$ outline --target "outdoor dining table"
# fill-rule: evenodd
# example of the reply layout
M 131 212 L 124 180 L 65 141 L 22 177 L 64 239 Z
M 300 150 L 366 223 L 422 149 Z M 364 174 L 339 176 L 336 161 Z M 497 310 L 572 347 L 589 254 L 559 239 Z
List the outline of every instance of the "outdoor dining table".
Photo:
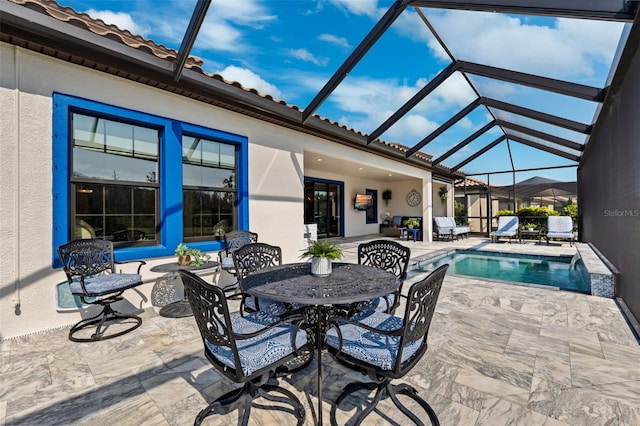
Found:
M 197 266 L 185 265 L 181 265 L 176 262 L 165 263 L 154 266 L 150 270 L 153 272 L 163 272 L 168 274 L 173 278 L 179 278 L 178 270 L 185 270 L 193 272 L 197 274 L 213 269 L 217 270 L 220 266 L 220 262 L 208 261 L 206 263 Z M 164 317 L 177 318 L 192 316 L 193 314 L 188 299 L 184 298 L 181 300 L 175 301 L 164 306 L 160 309 L 159 314 Z
M 322 425 L 322 353 L 325 332 L 329 326 L 328 320 L 335 310 L 334 305 L 342 306 L 379 297 L 396 291 L 400 283 L 395 275 L 384 270 L 364 265 L 345 263 L 333 263 L 331 275 L 324 277 L 318 277 L 311 274 L 310 263 L 295 263 L 266 268 L 250 274 L 241 281 L 240 285 L 243 291 L 255 297 L 264 298 L 286 303 L 306 305 L 303 311 L 307 329 L 312 329 L 315 325 L 315 336 L 313 340 L 316 352 L 317 363 L 318 424 Z

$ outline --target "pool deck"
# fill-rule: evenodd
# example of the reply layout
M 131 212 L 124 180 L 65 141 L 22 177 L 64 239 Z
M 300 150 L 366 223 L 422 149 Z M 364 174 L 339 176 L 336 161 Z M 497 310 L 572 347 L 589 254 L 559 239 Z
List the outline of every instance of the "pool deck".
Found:
M 434 408 L 442 425 L 640 425 L 640 348 L 613 299 L 453 276 L 446 276 L 429 335 L 429 349 L 417 366 L 401 380 L 412 384 Z M 237 386 L 216 372 L 203 357 L 201 340 L 192 318 L 163 318 L 152 307 L 143 312 L 143 325 L 132 333 L 107 341 L 90 344 L 71 343 L 67 338 L 68 328 L 49 331 L 0 342 L 0 425 L 116 424 L 121 425 L 188 425 L 206 402 Z M 512 244 L 472 238 L 451 242 L 403 242 L 412 249 L 413 259 L 447 248 L 474 248 L 518 253 L 572 255 L 577 250 L 567 244 Z M 301 371 L 280 381 L 300 398 L 306 409 L 305 425 L 315 424 L 317 403 L 314 362 Z M 325 373 L 323 415 L 328 425 L 330 405 L 348 382 L 367 379 L 337 364 L 328 356 L 322 358 Z M 408 424 L 388 401 L 383 401 L 364 425 Z M 279 412 L 254 410 L 250 425 L 293 425 L 292 418 Z M 238 422 L 238 409 L 226 414 L 206 418 L 204 425 L 232 425 Z M 346 261 L 355 261 L 359 239 L 341 239 Z M 345 411 L 339 411 L 338 424 L 346 424 L 366 396 Z M 413 270 L 404 288 L 425 275 Z

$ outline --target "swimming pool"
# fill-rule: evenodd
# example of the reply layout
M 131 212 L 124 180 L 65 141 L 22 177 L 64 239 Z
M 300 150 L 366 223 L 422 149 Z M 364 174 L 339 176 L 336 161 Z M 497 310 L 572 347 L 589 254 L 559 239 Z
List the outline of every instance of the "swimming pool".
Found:
M 430 271 L 445 263 L 449 263 L 449 273 L 497 280 L 556 287 L 560 289 L 590 294 L 590 283 L 584 279 L 585 271 L 581 260 L 572 262 L 572 257 L 566 256 L 547 256 L 511 254 L 472 250 L 455 250 L 455 251 L 444 254 L 419 262 L 418 267 L 424 271 Z

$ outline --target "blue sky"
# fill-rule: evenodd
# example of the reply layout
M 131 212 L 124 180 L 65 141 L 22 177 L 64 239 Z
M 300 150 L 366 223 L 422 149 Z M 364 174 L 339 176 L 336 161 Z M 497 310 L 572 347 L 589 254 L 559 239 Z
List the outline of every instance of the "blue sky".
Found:
M 204 59 L 204 71 L 221 74 L 227 79 L 304 108 L 366 35 L 393 2 L 370 0 L 213 0 L 191 54 Z M 623 27 L 619 23 L 430 9 L 421 8 L 422 12 L 440 35 L 455 58 L 604 88 Z M 413 8 L 408 8 L 316 112 L 320 115 L 365 133 L 372 132 L 451 61 Z M 196 0 L 166 0 L 108 1 L 60 0 L 60 3 L 177 50 L 182 40 Z M 413 146 L 477 97 L 460 73 L 456 73 L 380 137 L 385 140 Z M 470 81 L 485 96 L 591 124 L 597 104 L 471 75 Z M 510 148 L 516 169 L 571 165 L 572 161 L 513 142 L 503 143 L 461 168 L 467 173 L 509 170 L 511 166 L 508 154 Z M 436 158 L 490 121 L 490 113 L 482 106 L 422 149 Z M 499 111 L 493 112 L 501 118 L 584 144 L 584 135 Z M 443 162 L 451 168 L 502 134 L 496 128 Z M 551 171 L 518 173 L 516 181 L 539 175 L 560 180 L 576 180 L 575 167 Z M 511 173 L 491 176 L 491 183 L 511 184 Z

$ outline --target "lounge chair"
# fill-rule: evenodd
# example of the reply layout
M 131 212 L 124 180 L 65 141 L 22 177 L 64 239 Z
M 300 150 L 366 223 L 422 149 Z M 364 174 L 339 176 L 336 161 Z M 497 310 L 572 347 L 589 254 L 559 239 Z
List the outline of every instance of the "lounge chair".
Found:
M 516 216 L 498 216 L 498 229 L 490 234 L 492 242 L 497 240 L 501 237 L 509 237 L 509 244 L 513 238 L 518 236 L 519 218 Z
M 572 218 L 569 216 L 549 216 L 547 223 L 547 228 L 546 241 L 548 245 L 551 238 L 569 240 L 571 247 L 574 241 L 573 224 Z
M 454 217 L 433 217 L 433 230 L 436 234 L 437 239 L 449 237 L 453 240 L 453 236 L 457 239 L 461 236 L 466 236 L 468 239 L 468 236 L 470 229 L 468 226 L 461 226 L 456 224 Z

